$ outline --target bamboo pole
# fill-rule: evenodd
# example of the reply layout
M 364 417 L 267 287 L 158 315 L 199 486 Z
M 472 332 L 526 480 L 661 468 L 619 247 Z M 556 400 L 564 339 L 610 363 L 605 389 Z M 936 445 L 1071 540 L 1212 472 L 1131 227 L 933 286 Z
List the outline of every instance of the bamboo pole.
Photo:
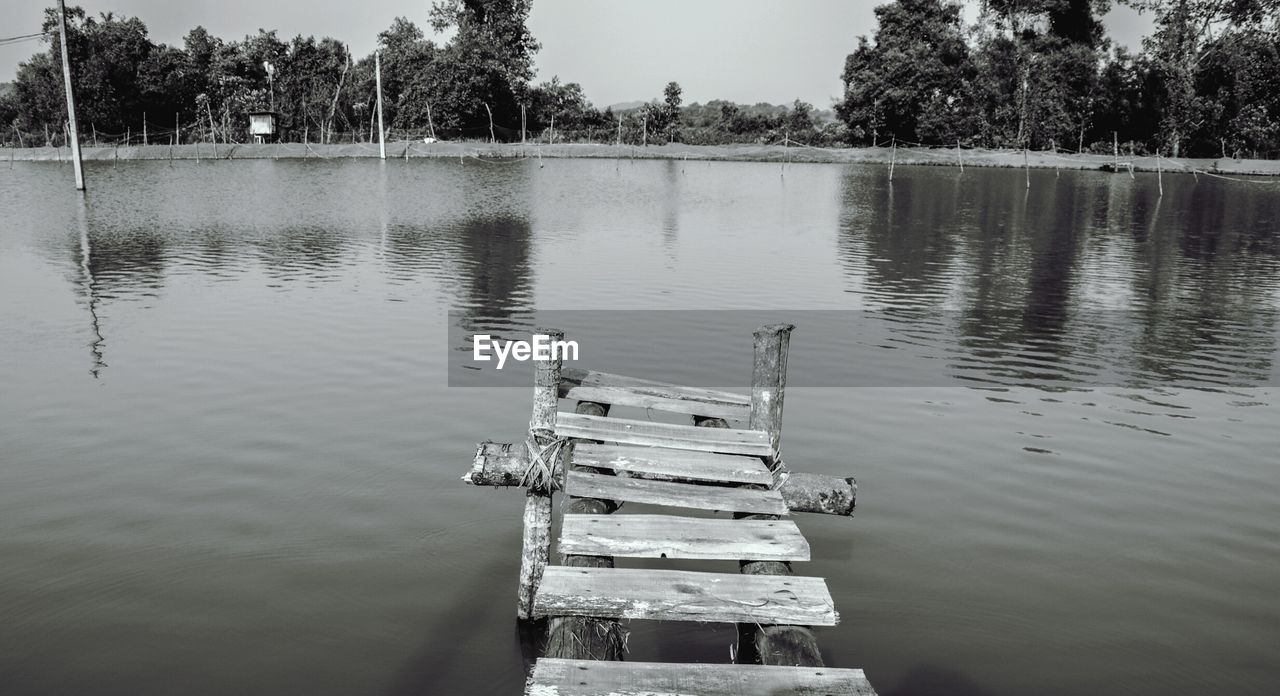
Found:
M 98 140 L 96 130 L 96 125 L 91 123 L 91 127 L 94 146 L 96 149 L 98 146 Z
M 432 139 L 435 139 L 436 135 L 434 131 L 433 119 L 432 114 L 430 102 L 428 101 L 426 104 L 427 114 L 428 118 L 429 134 Z
M 1119 173 L 1118 144 L 1118 133 L 1113 130 L 1113 170 L 1115 173 Z
M 1130 158 L 1128 164 L 1128 169 L 1130 174 L 1131 180 L 1135 180 L 1136 178 L 1134 174 L 1134 160 L 1135 154 L 1134 147 L 1132 141 L 1130 143 L 1130 153 L 1129 151 Z
M 892 182 L 896 163 L 896 134 L 893 138 L 891 148 L 891 160 L 889 172 L 889 181 Z
M 64 0 L 59 0 L 58 7 L 58 18 L 60 38 L 60 49 L 62 61 L 71 148 L 75 179 L 76 190 L 84 191 L 86 187 L 84 178 L 79 140 L 78 136 L 77 119 L 73 90 L 72 76 L 68 54 L 66 31 L 66 10 Z
M 146 117 L 146 112 L 143 112 L 143 118 L 142 129 L 144 145 L 148 145 L 148 135 Z
M 380 66 L 380 51 L 375 51 L 375 74 L 377 94 L 378 127 L 379 135 L 379 145 L 380 159 L 386 160 L 385 141 L 385 129 L 383 117 L 382 98 L 382 88 Z
M 647 115 L 642 117 L 642 147 L 647 147 Z
M 1158 184 L 1160 196 L 1163 196 L 1162 169 L 1162 153 L 1158 148 L 1156 158 L 1157 164 Z
M 531 486 L 527 492 L 523 521 L 522 551 L 517 610 L 520 619 L 532 619 L 534 598 L 549 558 L 552 511 L 552 495 L 556 479 L 562 477 L 559 471 L 562 454 L 553 447 L 562 359 L 558 352 L 553 351 L 549 359 L 536 361 L 535 366 L 533 407 L 526 447 L 538 448 L 539 452 L 529 452 L 530 462 L 537 455 L 556 458 L 552 461 L 543 461 L 551 468 L 549 480 L 544 480 L 540 486 Z M 535 329 L 534 334 L 547 336 L 553 344 L 564 339 L 564 332 L 557 329 Z
M 1029 156 L 1028 149 L 1024 144 L 1024 167 L 1026 183 L 1026 188 L 1029 189 L 1030 185 Z
M 620 114 L 618 117 L 617 144 L 620 147 L 622 143 L 622 117 Z
M 1055 176 L 1060 178 L 1060 164 L 1058 159 L 1057 154 L 1056 140 L 1051 140 L 1051 147 L 1055 165 Z
M 496 142 L 496 137 L 494 131 L 494 125 L 492 113 L 489 105 L 486 103 L 484 103 L 488 115 L 490 135 L 491 137 L 491 143 Z
M 522 145 L 527 143 L 526 118 L 526 105 L 521 103 L 521 141 Z
M 964 170 L 963 154 L 960 141 L 958 138 L 956 147 L 958 160 L 961 174 Z
M 551 116 L 550 125 L 550 142 L 554 143 L 555 137 L 554 125 L 555 117 L 554 112 Z

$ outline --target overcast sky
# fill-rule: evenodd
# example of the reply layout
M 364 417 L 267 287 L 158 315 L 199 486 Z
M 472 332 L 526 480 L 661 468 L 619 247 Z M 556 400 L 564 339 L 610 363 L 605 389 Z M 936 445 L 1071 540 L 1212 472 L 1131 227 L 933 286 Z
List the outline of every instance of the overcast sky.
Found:
M 826 109 L 841 91 L 840 72 L 859 35 L 875 33 L 874 8 L 881 0 L 534 0 L 529 26 L 543 47 L 536 57 L 539 81 L 559 75 L 562 81 L 579 81 L 589 99 L 598 106 L 658 97 L 668 80 L 682 84 L 686 103 L 721 98 L 748 103 L 787 103 L 799 98 Z M 358 56 L 372 51 L 377 33 L 390 25 L 393 16 L 406 16 L 430 32 L 427 22 L 430 0 L 362 0 L 356 3 L 328 3 L 298 0 L 225 0 L 198 2 L 167 0 L 70 0 L 95 14 L 108 11 L 143 19 L 154 41 L 179 44 L 188 30 L 199 24 L 225 39 L 238 39 L 261 28 L 274 29 L 286 40 L 297 34 L 335 37 L 345 41 Z M 50 0 L 0 0 L 0 38 L 39 31 L 43 8 Z M 1111 38 L 1135 49 L 1149 28 L 1149 19 L 1121 6 L 1104 18 Z M 0 46 L 0 82 L 14 79 L 18 64 L 41 47 L 37 42 Z

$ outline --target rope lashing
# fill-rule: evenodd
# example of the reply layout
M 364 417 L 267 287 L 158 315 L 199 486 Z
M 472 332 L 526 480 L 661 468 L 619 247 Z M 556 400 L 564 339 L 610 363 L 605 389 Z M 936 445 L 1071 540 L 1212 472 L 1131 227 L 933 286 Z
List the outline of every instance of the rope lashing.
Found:
M 527 486 L 530 491 L 552 492 L 561 488 L 557 467 L 561 451 L 569 439 L 564 437 L 558 437 L 548 429 L 530 430 L 525 442 L 528 454 L 529 462 L 519 485 Z M 548 442 L 540 446 L 539 441 Z

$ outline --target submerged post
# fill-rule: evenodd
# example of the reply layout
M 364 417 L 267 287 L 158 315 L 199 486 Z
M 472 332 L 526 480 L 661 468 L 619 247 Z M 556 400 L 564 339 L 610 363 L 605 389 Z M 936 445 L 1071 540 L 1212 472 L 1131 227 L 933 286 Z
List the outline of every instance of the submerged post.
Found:
M 76 112 L 67 44 L 65 13 L 65 0 L 59 0 L 58 7 L 58 17 L 60 37 L 60 45 L 68 116 L 69 130 L 68 137 L 71 147 L 76 189 L 82 191 L 86 188 L 84 179 L 76 116 Z
M 381 74 L 380 69 L 380 51 L 375 51 L 375 76 L 377 93 L 376 100 L 378 115 L 379 145 L 380 159 L 386 160 L 385 139 L 385 133 L 383 117 L 382 100 Z
M 561 375 L 562 357 L 558 351 L 552 349 L 548 359 L 535 361 L 533 407 L 526 444 L 528 450 L 530 474 L 535 480 L 528 488 L 523 519 L 523 540 L 518 597 L 518 616 L 522 619 L 532 618 L 534 598 L 549 559 L 552 513 L 552 494 L 559 476 L 559 461 L 561 454 L 554 432 L 558 407 L 558 392 Z M 553 346 L 564 338 L 564 332 L 557 329 L 535 329 L 534 335 L 546 335 Z
M 957 153 L 959 164 L 960 172 L 963 173 L 964 167 L 963 156 L 962 151 L 961 144 L 959 139 L 957 139 Z

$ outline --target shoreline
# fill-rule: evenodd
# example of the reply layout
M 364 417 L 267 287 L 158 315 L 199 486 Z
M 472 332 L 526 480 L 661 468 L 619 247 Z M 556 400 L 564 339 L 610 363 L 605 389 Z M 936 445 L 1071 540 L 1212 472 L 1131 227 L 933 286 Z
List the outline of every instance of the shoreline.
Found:
M 677 143 L 651 146 L 574 143 L 552 144 L 490 143 L 474 141 L 424 143 L 404 140 L 386 143 L 387 159 L 419 158 L 503 160 L 550 158 L 648 159 L 851 164 L 855 163 L 917 165 L 959 167 L 960 155 L 955 149 L 899 147 L 895 152 L 890 147 L 825 148 L 743 144 L 702 146 Z M 378 145 L 370 143 L 318 144 L 287 143 L 218 145 L 201 143 L 172 146 L 165 144 L 81 148 L 84 161 L 112 161 L 234 159 L 315 159 L 378 158 Z M 1027 153 L 1025 166 L 1022 151 L 971 149 L 962 151 L 964 167 L 1109 170 L 1116 159 L 1112 156 L 1096 154 L 1066 154 L 1040 151 Z M 1132 158 L 1133 171 L 1154 172 L 1159 168 L 1171 173 L 1199 171 L 1207 174 L 1280 177 L 1280 160 L 1216 158 L 1161 158 L 1141 156 Z M 10 161 L 70 161 L 68 148 L 43 147 L 39 148 L 7 148 Z M 1129 157 L 1120 157 L 1121 171 L 1129 169 Z

